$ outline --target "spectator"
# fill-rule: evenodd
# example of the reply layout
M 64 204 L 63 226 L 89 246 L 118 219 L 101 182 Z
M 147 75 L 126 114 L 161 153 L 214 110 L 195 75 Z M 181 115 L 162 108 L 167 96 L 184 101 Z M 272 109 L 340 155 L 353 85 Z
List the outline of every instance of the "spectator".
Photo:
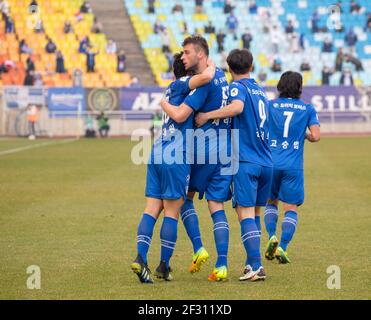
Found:
M 322 51 L 322 52 L 329 53 L 333 52 L 333 43 L 329 37 L 327 37 L 324 42 L 323 44 Z
M 320 19 L 317 10 L 315 10 L 312 15 L 310 19 L 311 23 L 311 27 L 312 33 L 316 33 L 319 32 L 319 28 L 318 24 Z
M 90 45 L 90 41 L 88 37 L 84 37 L 80 42 L 79 49 L 79 53 L 83 53 L 86 54 L 87 52 L 88 45 L 89 47 Z
M 161 24 L 160 20 L 157 19 L 154 25 L 153 30 L 155 34 L 158 34 L 164 30 L 166 28 Z
M 208 25 L 205 26 L 204 31 L 205 34 L 215 34 L 215 28 L 212 23 L 213 22 L 209 21 Z
M 4 13 L 5 27 L 5 33 L 14 33 L 15 31 L 14 22 L 11 16 L 9 15 L 5 15 Z
M 189 33 L 188 28 L 188 26 L 186 21 L 182 21 L 181 30 L 182 34 L 184 35 Z
M 246 28 L 245 33 L 241 35 L 242 45 L 244 49 L 250 49 L 250 43 L 252 42 L 253 38 L 251 33 L 248 28 Z
M 51 54 L 56 52 L 57 48 L 55 44 L 52 40 L 51 38 L 47 37 L 47 41 L 48 41 L 46 45 L 45 50 L 47 53 Z
M 273 61 L 271 68 L 272 71 L 275 72 L 281 72 L 282 70 L 282 61 L 278 55 L 275 55 Z
M 290 50 L 291 52 L 296 53 L 300 52 L 301 45 L 300 44 L 300 39 L 297 33 L 293 33 L 290 39 Z
M 31 3 L 30 2 L 28 9 L 29 7 L 29 13 L 34 13 L 38 12 L 38 4 L 36 0 L 32 0 Z
M 271 16 L 270 12 L 268 8 L 262 8 L 262 11 L 260 17 L 262 22 L 263 28 L 263 33 L 269 33 L 271 28 Z
M 34 27 L 35 34 L 36 33 L 43 33 L 45 32 L 43 24 L 43 20 L 42 22 L 41 18 L 38 18 Z
M 195 0 L 195 13 L 199 14 L 203 12 L 203 0 Z
M 112 54 L 112 55 L 117 53 L 117 46 L 115 42 L 114 43 L 113 39 L 109 39 L 109 40 L 106 47 L 106 53 L 108 54 Z
M 168 66 L 167 73 L 171 73 L 172 71 L 173 64 L 174 60 L 173 54 L 169 52 L 166 52 L 165 54 L 166 60 L 167 58 Z
M 306 50 L 305 49 L 305 37 L 304 33 L 300 33 L 299 41 L 299 45 L 302 51 Z
M 141 86 L 139 79 L 136 77 L 131 77 L 131 81 L 129 87 L 136 88 L 140 88 Z
M 350 4 L 350 13 L 355 14 L 359 14 L 361 10 L 361 6 L 354 1 L 356 0 L 352 0 Z
M 66 72 L 64 62 L 64 58 L 61 51 L 57 51 L 56 56 L 56 73 L 64 73 Z
M 280 44 L 282 40 L 281 33 L 278 28 L 277 25 L 274 25 L 270 33 L 270 36 L 273 49 L 273 54 L 278 54 L 279 52 L 279 44 Z
M 286 34 L 288 34 L 288 35 L 293 33 L 294 32 L 294 28 L 293 24 L 291 20 L 288 20 L 288 23 L 285 29 Z
M 344 70 L 341 76 L 340 81 L 340 85 L 348 86 L 352 86 L 354 83 L 352 74 L 350 70 L 349 69 L 345 69 L 347 70 Z
M 354 65 L 356 69 L 356 71 L 362 71 L 364 70 L 363 67 L 361 60 L 351 55 L 347 54 L 344 57 L 346 62 Z
M 121 50 L 117 56 L 117 72 L 121 73 L 125 72 L 126 66 L 126 58 L 125 51 L 123 50 Z
M 26 75 L 24 81 L 24 86 L 33 86 L 34 84 L 34 72 L 32 71 L 28 72 L 26 72 Z
M 148 13 L 154 14 L 155 12 L 155 0 L 149 0 L 147 1 L 148 5 Z
M 74 70 L 73 75 L 73 86 L 76 87 L 81 87 L 83 86 L 82 75 L 83 75 L 81 69 L 78 69 L 78 68 Z
M 251 0 L 249 4 L 249 13 L 252 14 L 257 14 L 257 10 L 258 8 L 255 0 Z
M 349 31 L 346 33 L 345 38 L 345 42 L 349 48 L 351 54 L 354 54 L 355 52 L 355 46 L 358 40 L 358 38 L 354 31 L 352 27 L 350 27 Z
M 5 16 L 9 15 L 10 11 L 9 13 L 9 5 L 7 0 L 0 0 L 0 15 L 1 13 L 4 17 Z
M 176 3 L 172 9 L 172 13 L 179 13 L 183 14 L 183 6 L 181 4 L 177 3 Z
M 110 127 L 108 123 L 108 119 L 102 111 L 98 117 L 97 116 L 98 126 L 98 130 L 101 138 L 106 138 L 110 129 Z
M 226 23 L 228 30 L 230 34 L 233 34 L 234 40 L 238 40 L 237 39 L 236 29 L 238 28 L 238 20 L 236 16 L 235 16 L 233 12 L 230 12 L 230 14 L 227 18 Z
M 85 120 L 85 137 L 88 138 L 95 138 L 96 136 L 96 132 L 94 128 L 93 118 L 89 115 L 88 115 Z
M 87 49 L 86 56 L 87 54 L 87 71 L 88 73 L 92 73 L 95 72 L 95 57 L 98 53 L 99 55 L 99 51 L 95 52 L 94 51 L 92 46 L 88 46 Z
M 29 56 L 26 61 L 26 71 L 28 72 L 35 71 L 35 65 L 33 61 L 31 56 Z
M 305 58 L 304 57 L 302 64 L 300 66 L 300 70 L 304 72 L 305 71 L 310 71 L 311 69 L 311 67 L 309 61 Z
M 22 39 L 19 44 L 19 51 L 21 55 L 23 53 L 28 54 L 32 54 L 33 52 L 33 50 L 29 47 L 24 39 Z
M 337 71 L 341 72 L 342 70 L 343 60 L 344 56 L 343 53 L 342 48 L 339 48 L 336 56 L 335 63 L 335 71 Z
M 92 13 L 92 9 L 90 3 L 88 1 L 84 1 L 80 8 L 80 13 L 84 13 L 82 14 L 88 13 Z
M 371 30 L 371 13 L 368 13 L 367 16 L 366 24 L 364 29 L 366 33 L 367 32 L 370 32 Z
M 226 36 L 222 29 L 221 28 L 216 36 L 216 38 L 218 49 L 218 53 L 220 53 L 224 51 L 224 41 Z
M 264 86 L 266 85 L 267 75 L 267 73 L 262 69 L 261 69 L 258 75 L 258 78 L 261 85 Z
M 170 36 L 168 30 L 165 28 L 160 34 L 162 47 L 162 51 L 163 53 L 170 52 Z
M 220 54 L 220 66 L 223 71 L 226 72 L 230 69 L 229 68 L 227 61 L 227 56 L 225 52 L 223 50 Z
M 71 22 L 68 20 L 67 20 L 64 25 L 64 33 L 66 34 L 73 33 L 73 30 Z
M 230 0 L 225 0 L 224 5 L 224 12 L 226 15 L 231 13 L 233 11 L 233 7 Z
M 324 66 L 322 70 L 322 85 L 330 85 L 330 77 L 333 75 L 334 71 L 328 67 L 326 66 Z
M 91 32 L 98 34 L 102 33 L 103 27 L 101 23 L 99 22 L 97 17 L 94 17 L 94 21 Z

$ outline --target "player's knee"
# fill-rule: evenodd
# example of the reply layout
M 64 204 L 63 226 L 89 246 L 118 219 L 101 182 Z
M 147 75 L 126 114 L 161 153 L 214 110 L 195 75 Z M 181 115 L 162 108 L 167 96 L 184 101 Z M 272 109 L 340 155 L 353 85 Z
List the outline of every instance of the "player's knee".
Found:
M 213 214 L 215 212 L 222 210 L 224 210 L 224 204 L 222 202 L 210 201 L 212 200 L 208 201 L 208 205 L 210 213 Z
M 294 204 L 290 204 L 286 203 L 284 205 L 283 203 L 283 208 L 285 212 L 289 211 L 293 211 L 297 212 L 297 210 L 298 206 Z

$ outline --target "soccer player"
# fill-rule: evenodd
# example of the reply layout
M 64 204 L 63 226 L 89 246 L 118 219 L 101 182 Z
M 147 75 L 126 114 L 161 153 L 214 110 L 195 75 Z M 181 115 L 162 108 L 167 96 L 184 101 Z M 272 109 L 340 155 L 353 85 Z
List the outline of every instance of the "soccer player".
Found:
M 241 228 L 241 237 L 247 257 L 243 274 L 240 278 L 241 281 L 247 280 L 251 281 L 264 280 L 266 275 L 261 262 L 260 249 L 260 207 L 265 206 L 269 196 L 272 173 L 272 161 L 268 137 L 268 102 L 264 90 L 249 76 L 253 66 L 253 55 L 246 49 L 233 49 L 228 56 L 227 61 L 233 80 L 229 87 L 229 105 L 221 109 L 206 113 L 199 113 L 196 117 L 196 125 L 201 125 L 206 121 L 213 119 L 220 119 L 232 116 L 232 136 L 234 156 L 238 156 L 238 172 L 232 177 L 233 206 L 236 210 Z
M 317 114 L 313 106 L 302 101 L 300 98 L 302 91 L 302 75 L 296 72 L 289 71 L 284 73 L 281 77 L 277 87 L 279 94 L 279 98 L 275 100 L 270 101 L 269 118 L 270 122 L 270 145 L 274 167 L 272 185 L 270 199 L 266 208 L 264 218 L 265 224 L 269 237 L 265 257 L 269 260 L 273 260 L 275 256 L 280 263 L 289 263 L 290 260 L 287 254 L 287 247 L 292 239 L 297 227 L 298 218 L 297 214 L 298 208 L 304 201 L 304 185 L 303 162 L 304 143 L 305 138 L 311 142 L 316 142 L 320 140 L 320 125 Z M 281 240 L 278 247 L 278 240 L 276 236 L 276 228 L 278 217 L 278 205 L 279 201 L 283 201 L 283 207 L 285 214 L 282 224 L 282 229 Z M 308 127 L 310 133 L 305 133 Z
M 198 144 L 194 150 L 194 158 L 195 162 L 191 167 L 191 174 L 188 197 L 181 210 L 184 224 L 191 223 L 189 213 L 193 218 L 197 217 L 193 202 L 195 192 L 199 192 L 199 200 L 205 195 L 213 223 L 214 238 L 218 255 L 213 272 L 208 276 L 208 281 L 222 281 L 227 280 L 227 259 L 229 239 L 229 227 L 224 208 L 224 202 L 230 199 L 230 191 L 231 175 L 228 168 L 229 164 L 221 160 L 219 154 L 227 153 L 230 146 L 230 119 L 208 121 L 194 133 Z M 205 112 L 221 108 L 227 104 L 228 96 L 228 84 L 224 72 L 217 67 L 213 80 L 207 84 L 192 91 L 178 109 L 163 99 L 161 102 L 162 108 L 171 118 L 178 122 L 183 120 L 192 113 L 201 111 Z M 183 51 L 182 60 L 187 70 L 199 75 L 206 68 L 209 52 L 207 41 L 201 36 L 195 35 L 185 39 L 183 43 Z M 192 263 L 189 269 L 191 273 L 198 272 L 205 261 L 209 258 L 209 254 L 201 245 L 198 238 L 193 237 L 188 233 L 192 241 L 194 250 Z M 203 149 L 199 148 L 203 141 Z M 216 159 L 212 159 L 214 155 L 218 155 Z M 199 225 L 193 227 L 194 232 Z
M 170 271 L 169 261 L 173 253 L 177 237 L 177 225 L 180 209 L 186 197 L 188 187 L 190 171 L 190 165 L 186 163 L 186 159 L 188 151 L 184 138 L 187 129 L 193 129 L 193 117 L 190 113 L 183 121 L 177 123 L 164 114 L 162 134 L 155 142 L 152 149 L 150 160 L 147 168 L 146 189 L 146 207 L 138 227 L 137 238 L 137 248 L 138 254 L 131 267 L 142 283 L 153 283 L 150 269 L 148 268 L 147 255 L 151 242 L 155 224 L 160 213 L 164 208 L 164 217 L 160 233 L 161 241 L 161 261 L 155 273 L 155 277 L 170 281 L 172 277 Z M 211 64 L 200 74 L 192 77 L 188 77 L 181 58 L 182 54 L 176 54 L 174 58 L 173 69 L 176 80 L 168 88 L 166 92 L 167 99 L 174 105 L 181 104 L 190 91 L 209 82 L 215 75 L 215 65 Z M 173 152 L 177 155 L 176 159 L 172 159 Z

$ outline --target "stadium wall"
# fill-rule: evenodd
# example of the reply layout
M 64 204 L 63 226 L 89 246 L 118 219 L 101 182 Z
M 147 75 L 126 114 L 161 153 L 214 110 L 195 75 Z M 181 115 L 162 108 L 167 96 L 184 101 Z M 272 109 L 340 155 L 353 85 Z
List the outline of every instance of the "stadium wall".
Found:
M 27 136 L 27 105 L 34 104 L 39 107 L 39 119 L 37 127 L 39 135 L 52 137 L 75 136 L 80 136 L 84 134 L 88 118 L 92 119 L 96 130 L 95 118 L 100 112 L 104 112 L 110 118 L 111 136 L 131 135 L 135 129 L 142 128 L 149 130 L 152 126 L 153 115 L 160 110 L 159 103 L 163 95 L 164 89 L 159 87 L 117 88 L 107 88 L 95 89 L 75 87 L 71 88 L 51 88 L 17 87 L 0 87 L 0 104 L 1 108 L 0 117 L 0 134 L 10 136 Z M 303 100 L 314 105 L 319 113 L 323 133 L 341 134 L 345 133 L 371 133 L 371 87 L 318 86 L 316 87 L 305 87 L 303 94 Z M 266 91 L 269 99 L 275 98 L 277 93 L 274 87 L 267 87 Z

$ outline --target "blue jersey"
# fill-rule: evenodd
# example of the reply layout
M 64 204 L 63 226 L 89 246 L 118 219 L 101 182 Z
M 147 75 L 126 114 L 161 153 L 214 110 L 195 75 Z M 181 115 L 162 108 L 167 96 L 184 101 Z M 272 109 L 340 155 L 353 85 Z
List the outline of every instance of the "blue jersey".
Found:
M 213 79 L 208 83 L 200 87 L 193 90 L 185 100 L 184 103 L 190 107 L 196 112 L 209 112 L 226 106 L 228 101 L 228 83 L 224 73 L 221 69 L 217 68 Z M 208 162 L 208 156 L 212 154 L 219 154 L 219 148 L 229 148 L 231 121 L 230 117 L 225 119 L 210 120 L 201 127 L 199 129 L 206 131 L 210 129 L 214 129 L 207 132 L 214 134 L 210 135 L 206 134 L 207 138 L 205 141 L 205 157 Z M 226 135 L 222 137 L 220 129 L 224 129 Z M 195 147 L 195 155 L 197 149 Z
M 232 127 L 234 130 L 238 129 L 239 139 L 239 161 L 244 162 L 249 162 L 263 166 L 272 167 L 272 159 L 269 145 L 268 114 L 269 104 L 264 91 L 256 82 L 254 79 L 249 79 L 245 78 L 237 81 L 233 81 L 230 85 L 230 101 L 238 100 L 244 103 L 243 112 L 232 119 Z
M 163 119 L 162 132 L 160 137 L 156 140 L 155 145 L 155 153 L 159 156 L 160 152 L 162 155 L 167 145 L 173 144 L 174 148 L 173 153 L 182 149 L 183 153 L 187 152 L 186 143 L 186 129 L 193 129 L 193 114 L 189 116 L 185 122 L 181 123 L 177 123 L 172 119 L 163 111 Z M 190 77 L 186 76 L 176 80 L 169 85 L 166 91 L 166 98 L 171 105 L 177 106 L 181 105 L 190 92 L 189 83 Z M 162 148 L 157 148 L 160 144 Z
M 285 98 L 278 98 L 280 99 L 270 101 L 270 110 L 269 114 L 270 126 L 270 146 L 272 153 L 274 168 L 283 170 L 290 169 L 303 169 L 303 158 L 304 144 L 306 129 L 311 126 L 320 124 L 318 118 L 316 111 L 313 106 L 297 99 Z

